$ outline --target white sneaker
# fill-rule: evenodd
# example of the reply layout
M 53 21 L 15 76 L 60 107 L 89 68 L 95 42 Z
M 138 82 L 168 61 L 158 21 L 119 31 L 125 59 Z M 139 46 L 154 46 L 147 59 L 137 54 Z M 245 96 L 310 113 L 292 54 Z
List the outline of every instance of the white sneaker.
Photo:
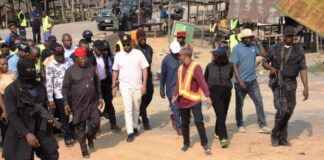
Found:
M 242 133 L 246 133 L 246 129 L 242 126 L 240 127 L 238 127 L 238 132 Z
M 216 134 L 214 134 L 214 137 L 217 139 L 219 139 L 219 136 Z
M 269 134 L 271 133 L 271 129 L 269 127 L 265 126 L 261 128 L 257 131 L 260 133 Z

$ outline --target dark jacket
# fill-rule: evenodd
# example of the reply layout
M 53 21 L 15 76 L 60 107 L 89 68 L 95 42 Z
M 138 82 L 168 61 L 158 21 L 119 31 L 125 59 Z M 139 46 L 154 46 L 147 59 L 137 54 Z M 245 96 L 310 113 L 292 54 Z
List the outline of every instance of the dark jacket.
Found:
M 8 86 L 5 91 L 4 98 L 7 109 L 9 122 L 6 137 L 4 144 L 3 151 L 3 157 L 8 160 L 29 159 L 33 156 L 33 147 L 29 146 L 25 137 L 27 133 L 31 133 L 35 135 L 40 142 L 40 146 L 37 150 L 42 150 L 48 153 L 52 153 L 57 152 L 58 148 L 57 142 L 51 131 L 49 126 L 46 131 L 42 131 L 38 129 L 40 119 L 39 115 L 31 115 L 35 107 L 28 105 L 20 103 L 20 96 L 22 88 L 28 88 L 36 91 L 36 103 L 41 103 L 46 108 L 46 88 L 42 84 L 38 82 L 35 84 L 27 86 L 19 81 L 20 80 L 16 80 Z
M 106 79 L 105 79 L 107 83 L 111 85 L 112 83 L 112 73 L 108 70 L 110 70 L 110 67 L 111 69 L 114 61 L 114 58 L 112 57 L 110 57 L 106 54 L 102 54 L 103 59 L 105 64 L 105 68 L 106 74 L 107 75 Z M 111 64 L 110 65 L 112 66 L 109 66 L 109 59 L 111 60 Z

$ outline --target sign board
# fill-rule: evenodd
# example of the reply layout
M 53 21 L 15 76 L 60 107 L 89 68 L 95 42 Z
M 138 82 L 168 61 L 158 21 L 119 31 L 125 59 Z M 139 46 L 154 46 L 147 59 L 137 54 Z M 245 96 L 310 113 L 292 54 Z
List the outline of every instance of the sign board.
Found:
M 316 32 L 322 37 L 324 36 L 324 0 L 277 0 L 276 5 L 275 5 L 277 9 L 281 11 L 286 15 L 290 17 L 298 22 L 303 25 Z
M 177 32 L 181 31 L 185 31 L 187 35 L 186 40 L 186 44 L 191 44 L 193 38 L 194 30 L 194 25 L 189 23 L 177 21 L 174 21 L 172 30 L 170 39 L 171 41 L 171 42 L 176 39 L 175 36 Z

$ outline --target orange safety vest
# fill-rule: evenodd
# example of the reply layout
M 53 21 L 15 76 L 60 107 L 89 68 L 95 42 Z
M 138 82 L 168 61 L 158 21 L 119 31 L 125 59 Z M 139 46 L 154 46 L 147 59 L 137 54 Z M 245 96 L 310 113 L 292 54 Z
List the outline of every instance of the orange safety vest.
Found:
M 192 101 L 201 101 L 202 98 L 201 93 L 201 89 L 200 89 L 196 92 L 191 91 L 191 85 L 193 78 L 192 79 L 193 75 L 195 69 L 198 64 L 194 62 L 192 62 L 188 68 L 188 69 L 184 78 L 183 80 L 182 77 L 183 65 L 180 66 L 178 70 L 178 76 L 179 92 L 179 96 L 183 96 L 183 97 Z

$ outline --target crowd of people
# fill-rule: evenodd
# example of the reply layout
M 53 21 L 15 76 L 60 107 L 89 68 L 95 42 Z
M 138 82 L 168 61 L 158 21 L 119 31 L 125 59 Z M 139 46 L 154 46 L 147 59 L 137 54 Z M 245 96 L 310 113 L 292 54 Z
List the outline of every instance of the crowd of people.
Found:
M 2 136 L 3 155 L 4 159 L 33 159 L 34 153 L 41 159 L 59 159 L 58 146 L 54 133 L 58 133 L 64 140 L 65 145 L 69 147 L 73 146 L 75 139 L 79 142 L 83 158 L 87 158 L 95 148 L 96 133 L 100 130 L 100 117 L 109 120 L 111 130 L 118 134 L 121 130 L 116 121 L 115 108 L 112 101 L 119 91 L 122 98 L 127 135 L 126 142 L 132 142 L 140 133 L 140 122 L 145 130 L 153 129 L 148 120 L 147 108 L 152 100 L 154 91 L 153 78 L 151 67 L 153 59 L 153 48 L 146 41 L 145 31 L 141 28 L 136 31 L 136 40 L 126 33 L 120 33 L 120 38 L 115 47 L 119 50 L 112 51 L 109 43 L 105 40 L 92 40 L 93 33 L 88 29 L 82 33 L 84 38 L 79 41 L 78 46 L 74 45 L 70 34 L 64 33 L 61 37 L 62 44 L 58 43 L 55 35 L 48 33 L 44 34 L 44 41 L 41 45 L 40 40 L 28 40 L 18 34 L 16 24 L 10 24 L 10 32 L 5 41 L 1 41 L 0 74 L 1 137 Z M 164 58 L 161 65 L 160 85 L 159 90 L 161 98 L 168 98 L 170 110 L 170 119 L 177 135 L 183 137 L 183 144 L 182 151 L 187 151 L 190 147 L 190 119 L 192 114 L 196 125 L 204 152 L 209 153 L 211 150 L 208 144 L 202 111 L 202 94 L 206 97 L 208 108 L 213 107 L 216 119 L 215 126 L 215 135 L 219 140 L 222 148 L 226 148 L 230 145 L 226 125 L 226 119 L 232 94 L 232 89 L 235 88 L 236 108 L 236 120 L 238 132 L 246 133 L 243 118 L 243 109 L 244 99 L 248 93 L 255 105 L 259 128 L 258 133 L 271 134 L 271 142 L 273 146 L 290 146 L 287 137 L 287 126 L 296 104 L 296 78 L 300 73 L 304 88 L 303 94 L 306 101 L 308 97 L 308 87 L 305 55 L 301 46 L 293 43 L 294 28 L 286 26 L 283 33 L 283 41 L 274 45 L 267 53 L 250 29 L 243 29 L 240 34 L 240 41 L 231 49 L 220 45 L 212 51 L 212 60 L 203 71 L 202 66 L 192 59 L 194 47 L 186 43 L 187 33 L 183 31 L 177 32 L 175 40 L 169 45 L 169 53 Z M 262 64 L 265 69 L 270 70 L 270 79 L 269 84 L 274 96 L 274 103 L 277 110 L 274 126 L 272 130 L 267 126 L 261 94 L 255 69 L 257 55 L 264 57 Z M 38 20 L 37 15 L 33 15 L 35 24 Z M 236 76 L 233 84 L 232 77 Z M 56 123 L 56 118 L 61 123 Z

